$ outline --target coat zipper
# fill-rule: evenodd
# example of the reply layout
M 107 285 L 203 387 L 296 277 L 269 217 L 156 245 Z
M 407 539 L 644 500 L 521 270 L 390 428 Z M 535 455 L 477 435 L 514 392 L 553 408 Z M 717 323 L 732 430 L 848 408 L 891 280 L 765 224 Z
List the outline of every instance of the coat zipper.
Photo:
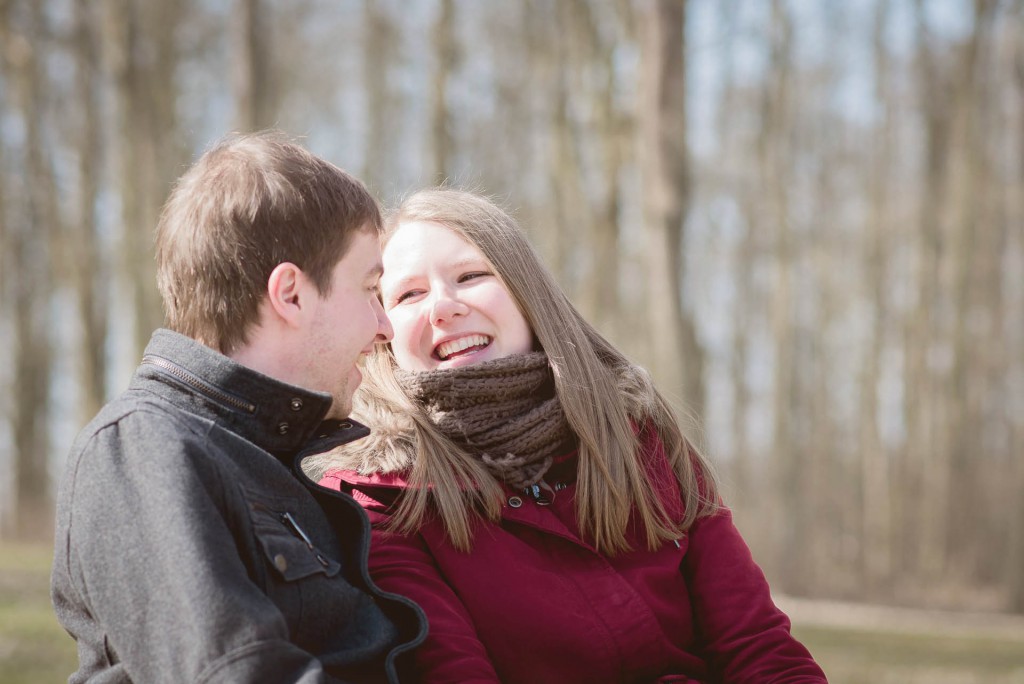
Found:
M 256 405 L 245 401 L 224 392 L 183 368 L 161 357 L 147 355 L 142 358 L 142 365 L 153 365 L 164 370 L 193 389 L 217 401 L 222 402 L 249 413 L 255 413 Z

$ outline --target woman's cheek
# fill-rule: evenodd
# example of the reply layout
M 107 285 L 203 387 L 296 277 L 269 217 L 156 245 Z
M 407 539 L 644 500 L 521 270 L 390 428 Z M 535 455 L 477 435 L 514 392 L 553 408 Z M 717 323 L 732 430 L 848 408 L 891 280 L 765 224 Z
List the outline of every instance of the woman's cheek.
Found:
M 419 356 L 418 347 L 422 345 L 422 341 L 426 327 L 424 323 L 424 318 L 411 311 L 411 307 L 393 309 L 391 319 L 394 335 L 393 346 L 401 349 L 403 353 L 414 357 Z

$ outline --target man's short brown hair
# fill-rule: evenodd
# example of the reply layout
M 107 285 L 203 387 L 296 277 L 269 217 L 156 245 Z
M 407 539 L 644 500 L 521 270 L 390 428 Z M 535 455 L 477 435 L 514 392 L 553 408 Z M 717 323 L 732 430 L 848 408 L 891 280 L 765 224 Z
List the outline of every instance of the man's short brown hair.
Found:
M 330 292 L 332 270 L 345 253 L 355 230 L 380 231 L 382 223 L 379 205 L 361 182 L 333 165 L 313 155 L 281 133 L 271 132 L 229 136 L 213 146 L 179 179 L 163 209 L 156 232 L 157 278 L 169 327 L 226 354 L 245 344 L 251 327 L 258 321 L 259 309 L 271 271 L 280 263 L 293 262 L 309 276 L 323 297 Z

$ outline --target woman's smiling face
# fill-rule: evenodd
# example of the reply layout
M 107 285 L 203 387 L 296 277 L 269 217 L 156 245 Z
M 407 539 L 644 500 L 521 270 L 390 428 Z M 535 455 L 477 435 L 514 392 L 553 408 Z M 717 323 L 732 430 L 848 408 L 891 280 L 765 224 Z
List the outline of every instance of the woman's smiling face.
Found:
M 384 307 L 394 329 L 392 349 L 398 365 L 405 370 L 414 372 L 463 366 L 530 351 L 533 347 L 532 331 L 513 299 L 479 249 L 440 223 L 415 221 L 400 224 L 383 250 L 384 273 L 380 282 Z

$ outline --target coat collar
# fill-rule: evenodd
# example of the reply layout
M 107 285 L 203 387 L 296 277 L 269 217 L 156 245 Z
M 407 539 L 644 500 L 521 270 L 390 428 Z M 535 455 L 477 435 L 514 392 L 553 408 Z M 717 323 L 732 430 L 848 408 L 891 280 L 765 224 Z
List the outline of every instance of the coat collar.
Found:
M 368 429 L 352 420 L 323 421 L 332 401 L 331 395 L 291 385 L 257 372 L 188 337 L 166 329 L 155 330 L 131 385 L 153 393 L 186 411 L 213 421 L 288 462 L 300 448 L 312 441 L 321 451 L 370 434 Z

